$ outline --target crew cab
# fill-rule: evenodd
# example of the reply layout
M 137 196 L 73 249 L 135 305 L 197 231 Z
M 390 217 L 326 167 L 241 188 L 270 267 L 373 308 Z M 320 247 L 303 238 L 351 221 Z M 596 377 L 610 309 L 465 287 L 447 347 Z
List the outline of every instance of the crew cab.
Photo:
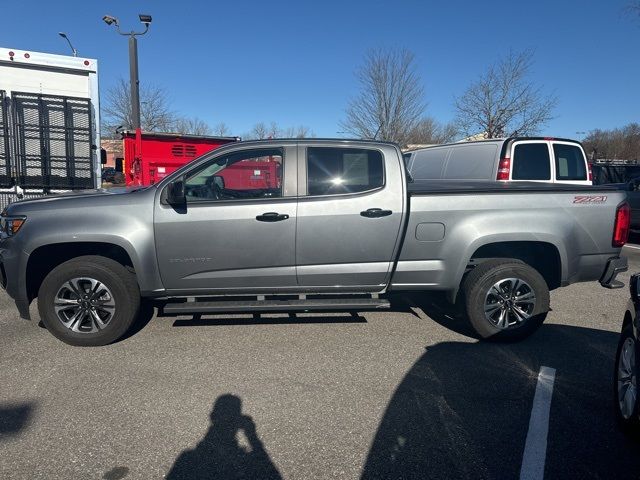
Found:
M 607 288 L 621 287 L 615 274 L 626 269 L 626 259 L 619 254 L 628 234 L 629 211 L 624 192 L 608 187 L 530 183 L 413 181 L 407 176 L 401 150 L 396 144 L 353 140 L 294 139 L 234 143 L 216 149 L 147 188 L 116 194 L 99 191 L 11 203 L 2 214 L 2 238 L 0 242 L 0 278 L 23 318 L 29 318 L 29 304 L 37 297 L 40 319 L 52 334 L 71 345 L 100 346 L 121 338 L 137 318 L 141 302 L 155 301 L 166 315 L 248 312 L 340 311 L 390 308 L 388 295 L 400 291 L 439 291 L 451 302 L 459 302 L 480 337 L 524 338 L 541 325 L 549 310 L 549 291 L 578 281 L 598 281 Z M 278 177 L 267 182 L 232 184 L 230 172 L 275 162 L 269 171 Z

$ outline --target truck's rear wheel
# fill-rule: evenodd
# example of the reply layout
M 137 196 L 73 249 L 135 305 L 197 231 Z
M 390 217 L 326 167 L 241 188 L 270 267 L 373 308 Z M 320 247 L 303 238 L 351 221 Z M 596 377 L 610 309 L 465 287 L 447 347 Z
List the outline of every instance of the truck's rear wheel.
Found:
M 473 328 L 483 338 L 490 338 L 510 340 L 518 340 L 527 337 L 541 326 L 549 309 L 549 292 L 547 284 L 538 271 L 521 261 L 514 259 L 497 259 L 484 262 L 472 270 L 465 279 L 462 286 L 462 293 L 464 298 L 466 313 Z
M 71 345 L 82 346 L 102 346 L 113 342 L 125 334 L 137 316 L 140 303 L 140 292 L 134 275 L 123 266 L 113 260 L 98 256 L 82 256 L 63 263 L 52 270 L 44 279 L 38 293 L 38 306 L 41 319 L 48 330 L 59 339 Z

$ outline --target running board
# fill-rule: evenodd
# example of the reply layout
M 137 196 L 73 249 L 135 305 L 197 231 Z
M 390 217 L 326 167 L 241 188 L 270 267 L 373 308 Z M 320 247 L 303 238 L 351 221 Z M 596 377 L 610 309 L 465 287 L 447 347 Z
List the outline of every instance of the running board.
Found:
M 376 298 L 354 298 L 350 299 L 303 299 L 281 300 L 235 301 L 213 301 L 201 302 L 193 301 L 178 303 L 166 303 L 162 310 L 164 315 L 175 315 L 201 313 L 260 313 L 275 312 L 279 313 L 316 311 L 326 311 L 373 310 L 390 308 L 389 300 Z

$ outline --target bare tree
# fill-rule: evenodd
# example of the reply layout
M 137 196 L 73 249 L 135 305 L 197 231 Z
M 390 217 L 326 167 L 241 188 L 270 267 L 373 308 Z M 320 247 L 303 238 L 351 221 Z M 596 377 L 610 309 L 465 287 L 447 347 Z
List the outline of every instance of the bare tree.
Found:
M 313 137 L 314 135 L 313 131 L 308 127 L 303 125 L 299 125 L 295 127 L 289 127 L 281 132 L 281 136 L 285 138 L 304 138 Z
M 482 134 L 486 139 L 513 135 L 529 135 L 538 132 L 540 128 L 553 118 L 552 113 L 558 100 L 553 96 L 545 96 L 540 87 L 531 82 L 528 78 L 532 64 L 533 51 L 527 50 L 520 53 L 511 53 L 506 57 L 490 67 L 476 82 L 472 83 L 462 95 L 455 100 L 457 115 L 456 121 L 461 131 L 467 135 Z
M 315 136 L 312 130 L 308 126 L 301 125 L 294 127 L 280 128 L 276 122 L 272 121 L 268 126 L 265 122 L 259 122 L 255 124 L 251 131 L 245 134 L 244 137 L 249 140 L 277 138 L 306 138 Z
M 267 134 L 266 138 L 277 138 L 282 136 L 281 134 L 281 130 L 277 123 L 273 121 L 272 121 L 267 129 Z
M 213 131 L 214 135 L 223 137 L 231 135 L 230 134 L 230 130 L 228 126 L 223 122 L 220 122 L 214 126 Z
M 631 123 L 623 127 L 610 130 L 604 130 L 598 129 L 591 131 L 583 141 L 584 148 L 588 155 L 594 154 L 597 159 L 640 160 L 640 124 L 636 123 Z
M 279 136 L 280 129 L 277 124 L 278 123 L 272 121 L 268 126 L 265 122 L 259 122 L 255 124 L 251 131 L 243 136 L 247 139 L 254 140 L 259 139 L 278 138 Z
M 268 134 L 268 128 L 264 122 L 259 122 L 254 125 L 251 131 L 244 135 L 245 138 L 250 140 L 255 139 L 263 139 L 267 138 Z
M 425 117 L 418 122 L 414 128 L 410 130 L 407 136 L 407 145 L 428 145 L 448 143 L 454 141 L 457 137 L 459 132 L 457 128 L 453 123 L 443 124 L 431 117 Z
M 394 141 L 402 145 L 406 144 L 408 134 L 416 125 L 424 112 L 423 89 L 420 79 L 414 68 L 414 55 L 406 50 L 388 50 L 381 49 L 368 51 L 363 64 L 357 71 L 357 76 L 361 89 L 359 94 L 349 104 L 346 110 L 346 118 L 340 124 L 342 129 L 360 138 Z
M 115 136 L 115 129 L 119 127 L 129 130 L 133 129 L 133 123 L 129 83 L 123 79 L 119 79 L 116 85 L 107 90 L 102 107 L 102 125 L 103 137 Z M 143 131 L 170 131 L 175 121 L 176 116 L 169 106 L 168 98 L 166 92 L 161 88 L 149 85 L 142 85 L 140 94 L 141 100 L 141 127 Z
M 175 121 L 174 125 L 172 130 L 178 133 L 185 134 L 202 135 L 200 136 L 210 135 L 212 131 L 211 127 L 204 121 L 199 118 L 194 118 L 178 117 Z

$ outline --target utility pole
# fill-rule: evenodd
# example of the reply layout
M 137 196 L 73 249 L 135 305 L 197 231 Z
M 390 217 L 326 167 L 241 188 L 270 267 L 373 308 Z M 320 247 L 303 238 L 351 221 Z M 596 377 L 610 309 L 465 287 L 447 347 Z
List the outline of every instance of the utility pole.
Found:
M 131 31 L 129 32 L 122 32 L 119 25 L 117 18 L 107 15 L 103 16 L 103 21 L 109 25 L 115 25 L 119 34 L 125 36 L 129 36 L 129 55 L 131 103 L 133 128 L 138 131 L 141 127 L 139 89 L 138 62 L 137 43 L 137 37 L 146 34 L 152 19 L 151 15 L 140 14 L 139 19 L 145 26 L 144 31 L 140 32 Z
M 140 32 L 131 31 L 122 33 L 117 18 L 107 15 L 103 16 L 103 21 L 108 25 L 115 25 L 119 34 L 125 36 L 129 36 L 129 55 L 130 77 L 130 90 L 132 121 L 132 126 L 135 130 L 135 148 L 133 161 L 131 163 L 131 175 L 136 179 L 135 182 L 142 184 L 136 172 L 140 172 L 142 157 L 142 141 L 139 88 L 138 64 L 137 41 L 136 37 L 146 34 L 152 19 L 151 15 L 139 14 L 139 21 L 145 25 L 144 31 Z
M 137 43 L 136 36 L 132 34 L 129 38 L 129 49 L 130 71 L 130 79 L 131 101 L 133 125 L 134 129 L 141 129 L 141 124 L 140 108 L 139 87 L 138 62 Z

